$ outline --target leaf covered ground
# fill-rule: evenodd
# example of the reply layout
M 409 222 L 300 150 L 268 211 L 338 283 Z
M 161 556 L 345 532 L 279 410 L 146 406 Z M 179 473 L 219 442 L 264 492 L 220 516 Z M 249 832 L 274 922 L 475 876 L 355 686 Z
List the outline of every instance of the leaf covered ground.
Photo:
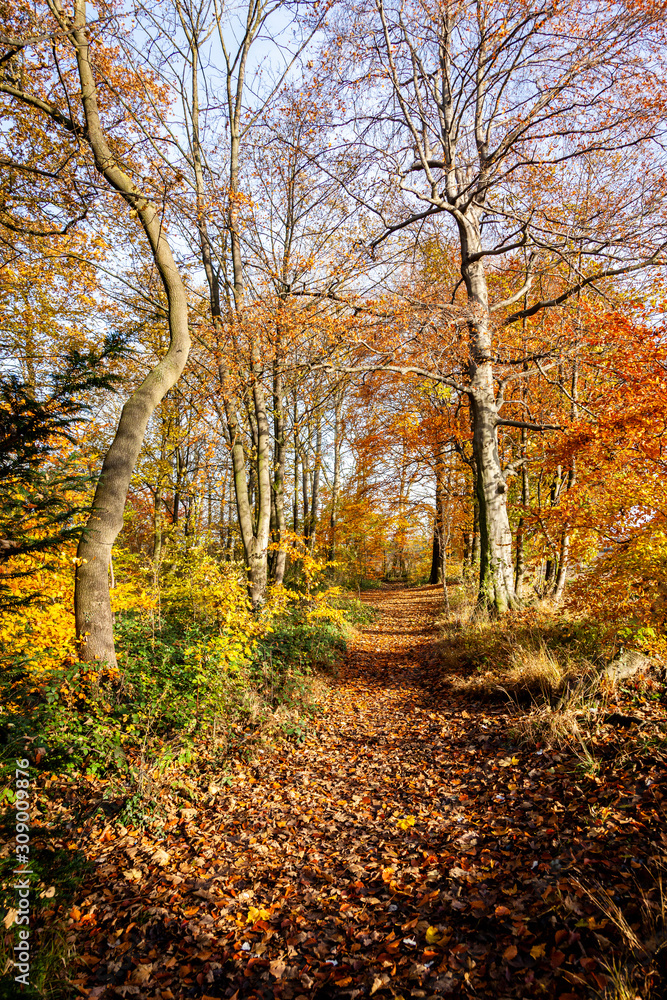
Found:
M 323 691 L 323 712 L 313 728 L 277 745 L 259 747 L 248 762 L 238 758 L 224 777 L 207 770 L 193 772 L 188 801 L 167 809 L 169 819 L 161 832 L 121 826 L 101 813 L 50 843 L 50 849 L 84 855 L 89 868 L 70 897 L 56 893 L 45 919 L 59 920 L 73 952 L 69 976 L 78 994 L 94 998 L 227 998 L 428 997 L 571 998 L 612 995 L 623 975 L 636 990 L 627 996 L 664 996 L 665 970 L 660 873 L 665 851 L 664 801 L 667 794 L 660 707 L 633 705 L 633 716 L 646 714 L 646 725 L 624 730 L 609 726 L 595 748 L 597 765 L 590 768 L 575 747 L 557 751 L 521 743 L 512 726 L 512 707 L 500 701 L 480 703 L 451 685 L 435 654 L 435 620 L 442 603 L 440 589 L 387 587 L 367 598 L 382 614 L 354 637 L 339 676 Z M 47 794 L 67 802 L 56 779 Z M 45 809 L 43 834 L 59 819 Z

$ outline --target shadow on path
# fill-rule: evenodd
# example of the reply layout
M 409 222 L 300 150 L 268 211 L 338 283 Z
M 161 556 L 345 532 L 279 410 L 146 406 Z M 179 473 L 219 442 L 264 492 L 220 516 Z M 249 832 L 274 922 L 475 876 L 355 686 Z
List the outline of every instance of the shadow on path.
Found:
M 326 694 L 323 716 L 305 743 L 264 750 L 251 766 L 239 764 L 230 787 L 221 789 L 174 824 L 156 854 L 156 846 L 128 836 L 126 872 L 108 868 L 102 894 L 99 881 L 89 884 L 87 906 L 96 908 L 85 950 L 93 956 L 85 983 L 88 997 L 132 996 L 171 1000 L 177 997 L 254 998 L 401 997 L 577 998 L 604 990 L 598 912 L 578 886 L 582 869 L 604 882 L 609 842 L 630 844 L 635 828 L 610 830 L 591 815 L 589 800 L 601 807 L 606 800 L 601 787 L 572 780 L 571 763 L 558 754 L 521 750 L 513 743 L 503 709 L 467 706 L 444 688 L 432 647 L 442 598 L 440 587 L 388 588 L 365 597 L 382 615 L 351 642 L 345 666 Z M 631 878 L 635 844 L 625 867 L 615 878 Z M 92 849 L 105 875 L 103 847 Z

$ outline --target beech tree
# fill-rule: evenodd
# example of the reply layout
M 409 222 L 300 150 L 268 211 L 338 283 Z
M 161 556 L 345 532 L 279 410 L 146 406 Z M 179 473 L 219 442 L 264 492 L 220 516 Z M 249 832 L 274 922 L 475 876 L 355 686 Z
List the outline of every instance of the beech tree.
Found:
M 340 77 L 356 113 L 356 147 L 369 166 L 354 195 L 376 219 L 375 234 L 368 243 L 377 256 L 385 245 L 395 249 L 408 230 L 421 232 L 444 216 L 450 220 L 458 245 L 461 287 L 440 289 L 440 301 L 430 303 L 430 319 L 444 332 L 451 323 L 466 339 L 466 351 L 449 359 L 443 351 L 433 369 L 415 363 L 415 323 L 411 331 L 412 357 L 385 350 L 381 363 L 404 372 L 420 371 L 470 398 L 481 548 L 479 604 L 500 614 L 517 602 L 507 501 L 508 478 L 525 459 L 504 469 L 499 458 L 498 433 L 505 426 L 541 432 L 551 426 L 529 419 L 517 404 L 508 416 L 505 388 L 552 357 L 554 345 L 537 343 L 519 356 L 504 356 L 497 337 L 503 327 L 558 307 L 582 290 L 620 277 L 663 262 L 667 235 L 657 137 L 664 93 L 659 56 L 665 25 L 664 2 L 610 6 L 603 2 L 526 5 L 518 0 L 417 3 L 371 1 L 342 14 L 336 29 L 348 48 L 350 73 Z M 494 299 L 489 283 L 502 259 L 511 256 L 518 264 L 509 294 Z M 586 175 L 587 198 L 576 203 L 570 193 Z
M 56 0 L 48 0 L 33 7 L 27 5 L 16 11 L 11 33 L 3 38 L 3 61 L 17 67 L 17 72 L 0 80 L 0 92 L 8 97 L 10 113 L 16 104 L 33 112 L 35 130 L 53 130 L 58 137 L 70 136 L 72 159 L 88 157 L 108 187 L 122 197 L 144 230 L 167 297 L 170 340 L 167 351 L 124 405 L 115 436 L 104 460 L 91 511 L 78 546 L 75 594 L 76 631 L 81 640 L 81 656 L 84 661 L 100 661 L 116 665 L 109 587 L 109 572 L 112 546 L 122 526 L 127 492 L 149 419 L 158 403 L 178 379 L 186 363 L 190 346 L 187 293 L 166 234 L 162 211 L 141 179 L 141 165 L 130 156 L 125 142 L 109 132 L 103 108 L 109 104 L 109 72 L 111 53 L 93 40 L 101 28 L 88 24 L 85 0 L 77 0 L 68 10 Z M 98 82 L 101 76 L 105 84 L 105 101 L 100 102 Z M 99 66 L 93 58 L 99 47 Z M 102 11 L 112 18 L 113 8 Z

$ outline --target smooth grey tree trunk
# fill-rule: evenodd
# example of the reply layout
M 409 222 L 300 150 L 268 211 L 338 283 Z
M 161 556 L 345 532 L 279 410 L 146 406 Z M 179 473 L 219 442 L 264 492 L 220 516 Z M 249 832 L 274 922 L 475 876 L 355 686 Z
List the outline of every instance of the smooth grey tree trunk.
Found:
M 293 531 L 296 536 L 299 531 L 299 472 L 300 446 L 298 430 L 298 413 L 296 393 L 294 393 L 293 406 L 293 433 L 294 467 L 293 494 L 292 504 L 293 508 Z
M 507 488 L 499 457 L 497 431 L 500 420 L 494 389 L 492 339 L 486 275 L 479 255 L 481 251 L 479 210 L 471 206 L 466 214 L 458 217 L 461 248 L 462 272 L 468 299 L 469 361 L 469 394 L 472 406 L 473 428 L 473 453 L 476 472 L 476 492 L 479 510 L 480 566 L 478 609 L 503 614 L 516 603 L 511 531 L 507 508 Z
M 312 477 L 311 499 L 308 523 L 309 535 L 308 540 L 310 551 L 314 553 L 317 537 L 319 498 L 319 494 L 322 460 L 322 413 L 318 410 L 316 422 L 314 462 Z
M 519 519 L 517 529 L 515 590 L 518 600 L 523 596 L 523 587 L 525 571 L 525 519 L 522 513 Z M 522 470 L 522 506 L 526 509 L 530 499 L 530 486 L 528 469 L 524 463 Z M 521 442 L 521 456 L 525 461 L 527 445 L 527 430 L 522 427 Z
M 285 541 L 286 529 L 284 488 L 286 455 L 286 425 L 284 409 L 285 405 L 282 372 L 277 361 L 274 373 L 273 395 L 274 415 L 274 467 L 272 501 L 274 516 L 274 543 L 278 546 L 272 565 L 272 581 L 279 586 L 283 584 L 287 559 L 287 551 Z
M 559 565 L 554 594 L 555 603 L 561 602 L 565 588 L 569 565 L 570 541 L 570 525 L 566 522 L 561 538 Z M 579 412 L 578 399 L 578 363 L 576 359 L 573 364 L 571 384 L 571 420 L 576 420 Z M 575 486 L 577 478 L 577 466 L 576 457 L 572 456 L 568 472 L 567 487 L 568 492 Z
M 330 544 L 329 557 L 330 561 L 334 561 L 336 557 L 336 538 L 337 520 L 340 486 L 342 446 L 342 413 L 345 391 L 345 387 L 341 386 L 337 391 L 335 399 L 334 422 L 334 444 L 333 477 L 331 497 L 330 530 Z

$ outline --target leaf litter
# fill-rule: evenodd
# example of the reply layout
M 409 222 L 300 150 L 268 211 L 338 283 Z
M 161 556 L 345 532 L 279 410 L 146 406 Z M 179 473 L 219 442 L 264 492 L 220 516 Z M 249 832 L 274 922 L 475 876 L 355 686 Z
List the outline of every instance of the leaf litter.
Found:
M 636 930 L 641 904 L 658 907 L 651 889 L 664 858 L 665 759 L 654 752 L 631 761 L 610 738 L 597 773 L 580 774 L 575 749 L 535 749 L 513 739 L 509 706 L 477 703 L 451 688 L 434 654 L 435 618 L 441 606 L 438 587 L 388 587 L 369 598 L 382 615 L 351 641 L 345 665 L 323 695 L 323 715 L 304 742 L 260 747 L 251 761 L 235 761 L 230 780 L 218 785 L 208 774 L 161 831 L 135 829 L 93 818 L 59 846 L 82 851 L 95 868 L 78 889 L 74 906 L 55 900 L 45 919 L 63 919 L 76 956 L 70 978 L 79 995 L 94 998 L 216 998 L 437 997 L 571 998 L 605 995 L 611 956 L 628 952 L 621 920 L 612 918 L 614 906 Z M 664 982 L 664 969 L 652 962 L 652 985 Z

